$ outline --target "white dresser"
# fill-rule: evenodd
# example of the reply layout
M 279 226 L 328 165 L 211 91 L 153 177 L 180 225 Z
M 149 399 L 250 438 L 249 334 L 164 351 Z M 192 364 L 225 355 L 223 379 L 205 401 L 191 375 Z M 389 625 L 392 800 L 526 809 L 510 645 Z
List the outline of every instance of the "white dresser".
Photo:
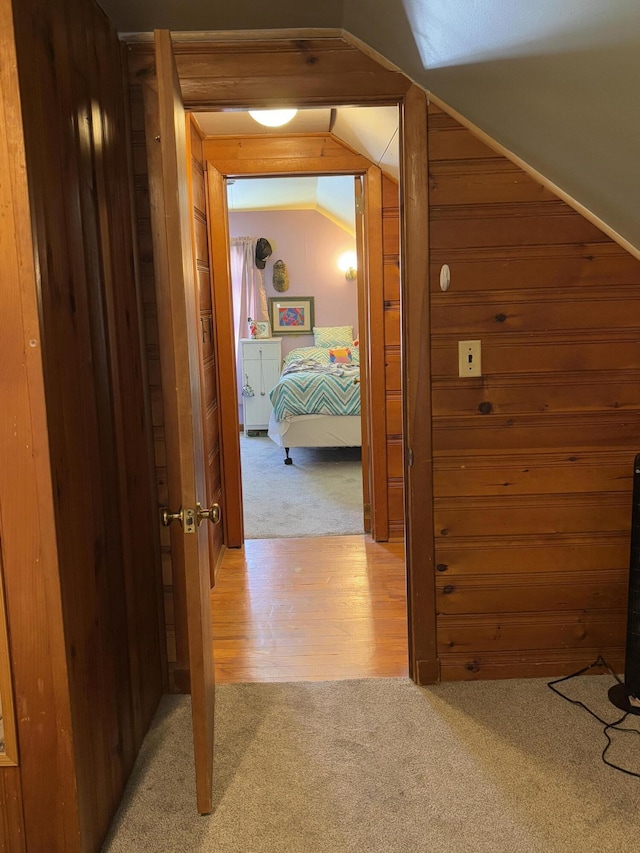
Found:
M 254 431 L 267 429 L 272 408 L 269 393 L 277 383 L 281 372 L 281 338 L 271 338 L 269 339 L 241 339 L 242 357 L 242 371 L 241 384 L 243 388 L 242 400 L 243 404 L 243 422 L 245 436 Z M 252 396 L 247 393 L 248 389 L 252 391 Z

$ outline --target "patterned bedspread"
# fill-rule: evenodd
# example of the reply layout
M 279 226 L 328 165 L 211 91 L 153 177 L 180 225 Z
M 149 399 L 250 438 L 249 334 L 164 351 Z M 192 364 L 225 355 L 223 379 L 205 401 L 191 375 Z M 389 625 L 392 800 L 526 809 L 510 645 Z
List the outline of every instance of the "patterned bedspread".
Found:
M 323 364 L 311 358 L 290 361 L 284 368 L 279 381 L 270 393 L 275 419 L 281 421 L 295 415 L 312 414 L 339 415 L 360 415 L 360 377 L 359 364 Z

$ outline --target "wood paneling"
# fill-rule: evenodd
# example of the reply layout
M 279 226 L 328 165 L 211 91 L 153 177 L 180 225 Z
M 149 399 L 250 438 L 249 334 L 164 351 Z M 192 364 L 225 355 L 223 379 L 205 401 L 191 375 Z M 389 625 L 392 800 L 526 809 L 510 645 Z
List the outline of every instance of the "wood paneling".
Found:
M 640 263 L 574 210 L 439 109 L 429 107 L 430 255 L 434 472 L 434 534 L 436 539 L 437 639 L 442 678 L 488 678 L 566 673 L 577 669 L 603 654 L 612 666 L 620 666 L 624 636 L 632 475 L 640 407 L 638 346 Z M 482 341 L 482 378 L 457 378 L 457 341 L 477 338 Z M 441 293 L 438 276 L 443 262 L 451 267 L 451 288 Z
M 174 45 L 185 105 L 193 109 L 219 108 L 224 106 L 247 108 L 277 101 L 281 105 L 348 104 L 359 101 L 401 98 L 411 84 L 402 73 L 385 68 L 339 37 L 331 38 L 284 38 L 265 41 L 217 41 L 213 44 L 183 43 Z M 153 74 L 153 55 L 148 44 L 131 45 L 131 78 L 141 81 Z
M 157 595 L 160 568 L 151 485 L 149 410 L 140 344 L 139 299 L 131 241 L 131 201 L 120 45 L 99 7 L 83 0 L 69 0 L 55 4 L 29 0 L 20 4 L 1 3 L 2 107 L 3 226 L 11 229 L 1 240 L 3 268 L 2 355 L 17 360 L 3 365 L 2 399 L 12 437 L 2 437 L 2 482 L 12 493 L 0 496 L 3 517 L 0 521 L 13 682 L 17 701 L 18 769 L 2 768 L 3 843 L 10 850 L 82 851 L 99 849 L 162 690 L 161 636 Z
M 399 448 L 402 443 L 402 384 L 399 359 L 401 336 L 400 283 L 400 227 L 399 192 L 397 184 L 384 174 L 382 180 L 382 221 L 383 279 L 384 365 L 393 354 L 398 356 L 398 370 L 394 372 L 385 371 L 385 415 L 387 443 L 393 442 Z M 390 538 L 396 539 L 404 536 L 403 474 L 388 471 L 387 476 L 389 531 Z

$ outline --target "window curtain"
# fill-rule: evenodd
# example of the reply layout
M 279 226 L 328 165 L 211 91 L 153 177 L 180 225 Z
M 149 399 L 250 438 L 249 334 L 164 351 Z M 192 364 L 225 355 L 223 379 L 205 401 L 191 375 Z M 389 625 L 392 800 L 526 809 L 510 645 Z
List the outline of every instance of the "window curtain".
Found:
M 248 237 L 231 238 L 230 257 L 235 339 L 237 351 L 239 347 L 239 339 L 249 335 L 248 318 L 255 320 L 268 320 L 267 303 L 262 271 L 255 266 L 255 251 L 258 238 Z
M 240 340 L 249 336 L 248 318 L 261 321 L 268 320 L 267 300 L 262 271 L 255 266 L 255 252 L 258 238 L 250 237 L 237 237 L 230 240 L 230 259 L 236 362 L 239 388 L 242 384 Z

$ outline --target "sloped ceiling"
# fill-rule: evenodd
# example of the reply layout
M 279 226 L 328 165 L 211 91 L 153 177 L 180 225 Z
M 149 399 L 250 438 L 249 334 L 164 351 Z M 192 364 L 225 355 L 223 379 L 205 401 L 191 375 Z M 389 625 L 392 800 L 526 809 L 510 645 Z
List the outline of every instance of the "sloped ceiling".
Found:
M 302 109 L 285 127 L 269 128 L 258 124 L 248 113 L 244 111 L 195 113 L 201 131 L 207 136 L 278 135 L 284 133 L 300 133 L 329 132 L 377 165 L 396 181 L 399 175 L 398 112 L 397 107 L 379 107 L 341 108 L 334 109 Z M 251 210 L 315 209 L 333 221 L 353 236 L 355 232 L 354 191 L 353 178 L 349 176 L 248 179 L 236 179 L 229 188 L 228 201 L 230 211 Z
M 350 176 L 321 176 L 319 177 L 291 177 L 258 179 L 252 178 L 235 179 L 228 182 L 228 208 L 230 212 L 278 210 L 316 210 L 355 238 L 355 206 L 354 179 Z
M 173 31 L 313 27 L 342 27 L 373 48 L 568 193 L 640 250 L 640 170 L 637 164 L 640 136 L 637 83 L 640 78 L 640 3 L 636 0 L 480 0 L 469 2 L 436 0 L 326 0 L 322 3 L 301 3 L 297 0 L 240 0 L 227 4 L 198 0 L 99 0 L 120 32 L 147 32 L 159 26 Z
M 448 0 L 344 0 L 343 27 L 398 65 L 406 73 L 545 176 L 640 250 L 640 169 L 637 164 L 640 147 L 640 111 L 637 107 L 640 75 L 640 2 L 633 0 L 477 0 L 465 3 Z

